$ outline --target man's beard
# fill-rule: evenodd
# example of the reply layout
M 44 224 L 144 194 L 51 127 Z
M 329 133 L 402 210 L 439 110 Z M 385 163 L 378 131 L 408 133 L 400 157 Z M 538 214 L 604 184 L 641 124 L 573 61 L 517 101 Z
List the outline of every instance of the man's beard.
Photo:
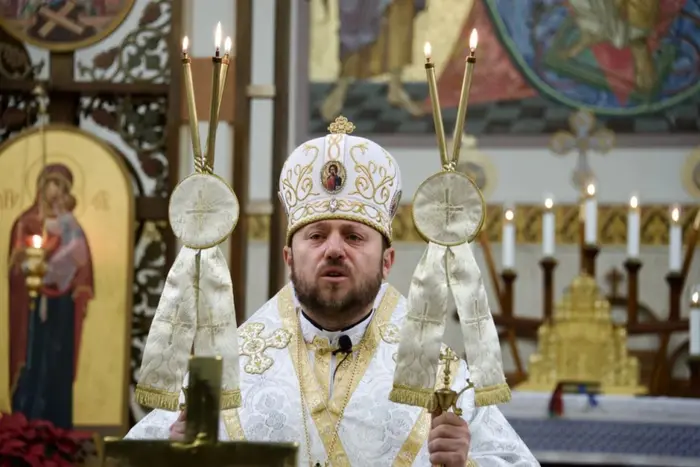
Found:
M 381 287 L 383 279 L 381 262 L 375 275 L 371 276 L 354 286 L 343 296 L 339 298 L 324 298 L 320 285 L 314 280 L 308 281 L 298 275 L 293 260 L 291 266 L 291 280 L 298 300 L 305 311 L 318 315 L 334 318 L 360 312 L 368 308 L 374 301 Z M 325 266 L 337 266 L 342 267 L 342 261 L 331 261 Z

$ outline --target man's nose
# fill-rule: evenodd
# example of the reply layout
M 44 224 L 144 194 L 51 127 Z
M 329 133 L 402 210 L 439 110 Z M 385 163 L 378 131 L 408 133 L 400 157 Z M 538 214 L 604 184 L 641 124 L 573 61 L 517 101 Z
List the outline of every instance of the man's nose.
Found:
M 326 243 L 326 256 L 335 259 L 344 257 L 344 248 L 345 244 L 342 235 L 334 233 L 328 236 Z

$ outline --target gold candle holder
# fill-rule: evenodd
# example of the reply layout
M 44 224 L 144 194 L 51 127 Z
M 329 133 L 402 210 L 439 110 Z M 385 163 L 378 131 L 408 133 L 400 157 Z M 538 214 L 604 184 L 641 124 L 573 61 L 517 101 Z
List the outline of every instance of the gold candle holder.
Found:
M 445 136 L 444 126 L 441 113 L 438 93 L 437 88 L 435 69 L 434 64 L 431 60 L 432 49 L 430 43 L 426 42 L 424 46 L 424 53 L 426 61 L 425 66 L 426 74 L 430 96 L 432 107 L 433 117 L 439 152 L 443 167 L 447 168 L 449 165 Z
M 33 304 L 33 300 L 38 296 L 42 286 L 43 278 L 46 272 L 45 251 L 43 247 L 43 238 L 39 235 L 33 235 L 31 241 L 31 246 L 27 247 L 25 251 L 25 274 L 26 278 L 25 281 L 28 292 Z
M 188 54 L 189 40 L 187 36 L 185 36 L 182 43 L 183 53 L 182 61 L 184 76 L 184 84 L 186 92 L 189 122 L 191 137 L 191 141 L 194 157 L 199 164 L 195 164 L 196 167 L 203 167 L 205 164 L 202 155 L 199 129 L 198 124 L 198 118 L 194 93 L 193 81 L 191 69 L 191 59 Z
M 460 98 L 453 137 L 452 160 L 455 166 L 458 164 L 460 155 L 463 129 L 466 117 L 470 90 L 473 76 L 474 68 L 476 60 L 475 56 L 475 52 L 478 42 L 478 34 L 475 28 L 471 34 L 469 39 L 470 55 L 467 57 Z
M 207 165 L 209 170 L 213 170 L 214 164 L 216 135 L 218 126 L 220 103 L 220 99 L 222 92 L 221 82 L 222 72 L 222 58 L 220 55 L 220 48 L 222 36 L 221 25 L 219 22 L 216 27 L 215 38 L 216 50 L 212 60 L 213 70 L 212 74 L 211 95 L 210 115 L 207 141 L 206 158 Z
M 190 42 L 186 36 L 183 40 L 183 56 L 182 60 L 190 126 L 190 130 L 195 161 L 195 168 L 198 173 L 209 173 L 213 172 L 216 139 L 221 103 L 226 81 L 230 59 L 231 39 L 226 37 L 224 57 L 220 56 L 220 49 L 222 33 L 221 28 L 221 23 L 218 23 L 215 32 L 215 53 L 212 59 L 213 68 L 210 107 L 210 115 L 206 146 L 206 150 L 202 151 L 198 124 L 198 120 L 191 69 L 191 60 L 187 51 Z

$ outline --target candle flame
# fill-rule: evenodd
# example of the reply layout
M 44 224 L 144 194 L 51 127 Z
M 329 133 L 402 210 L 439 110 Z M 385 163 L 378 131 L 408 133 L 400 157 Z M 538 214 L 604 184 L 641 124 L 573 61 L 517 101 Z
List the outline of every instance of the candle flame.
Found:
M 692 293 L 691 297 L 691 301 L 693 305 L 698 305 L 698 302 L 700 302 L 700 293 L 696 291 Z
M 553 205 L 553 201 L 552 198 L 547 198 L 544 203 L 546 209 L 552 209 Z
M 632 209 L 636 209 L 638 206 L 638 199 L 636 196 L 632 196 L 630 199 L 630 206 Z
M 215 34 L 215 45 L 216 49 L 219 49 L 221 44 L 222 36 L 222 31 L 221 24 L 222 23 L 218 22 L 216 27 Z
M 591 183 L 591 184 L 588 185 L 586 190 L 588 195 L 590 196 L 594 196 L 595 194 L 596 188 L 595 190 L 595 185 Z
M 424 54 L 426 59 L 429 60 L 431 59 L 432 49 L 431 45 L 429 42 L 425 42 L 424 47 Z
M 187 53 L 188 51 L 189 44 L 189 40 L 187 36 L 185 36 L 182 41 L 182 49 L 183 53 Z
M 41 236 L 39 235 L 33 235 L 31 239 L 32 247 L 38 249 L 42 247 L 43 240 Z
M 469 41 L 469 46 L 472 51 L 473 51 L 477 48 L 478 40 L 478 34 L 476 29 L 473 29 L 470 36 Z
M 505 219 L 508 221 L 512 221 L 514 218 L 514 213 L 511 209 L 507 209 L 505 212 Z
M 226 37 L 225 42 L 224 49 L 226 54 L 229 54 L 231 50 L 232 46 L 232 42 L 230 37 Z
M 671 212 L 671 218 L 674 223 L 675 223 L 679 222 L 680 216 L 680 211 L 678 207 L 674 207 Z

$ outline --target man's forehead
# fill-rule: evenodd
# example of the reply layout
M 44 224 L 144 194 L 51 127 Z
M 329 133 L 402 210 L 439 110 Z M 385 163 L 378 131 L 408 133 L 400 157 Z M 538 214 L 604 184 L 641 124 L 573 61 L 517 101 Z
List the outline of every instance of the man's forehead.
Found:
M 314 229 L 335 230 L 346 230 L 369 231 L 375 231 L 374 229 L 360 222 L 342 219 L 324 219 L 311 223 L 303 228 L 302 230 Z

